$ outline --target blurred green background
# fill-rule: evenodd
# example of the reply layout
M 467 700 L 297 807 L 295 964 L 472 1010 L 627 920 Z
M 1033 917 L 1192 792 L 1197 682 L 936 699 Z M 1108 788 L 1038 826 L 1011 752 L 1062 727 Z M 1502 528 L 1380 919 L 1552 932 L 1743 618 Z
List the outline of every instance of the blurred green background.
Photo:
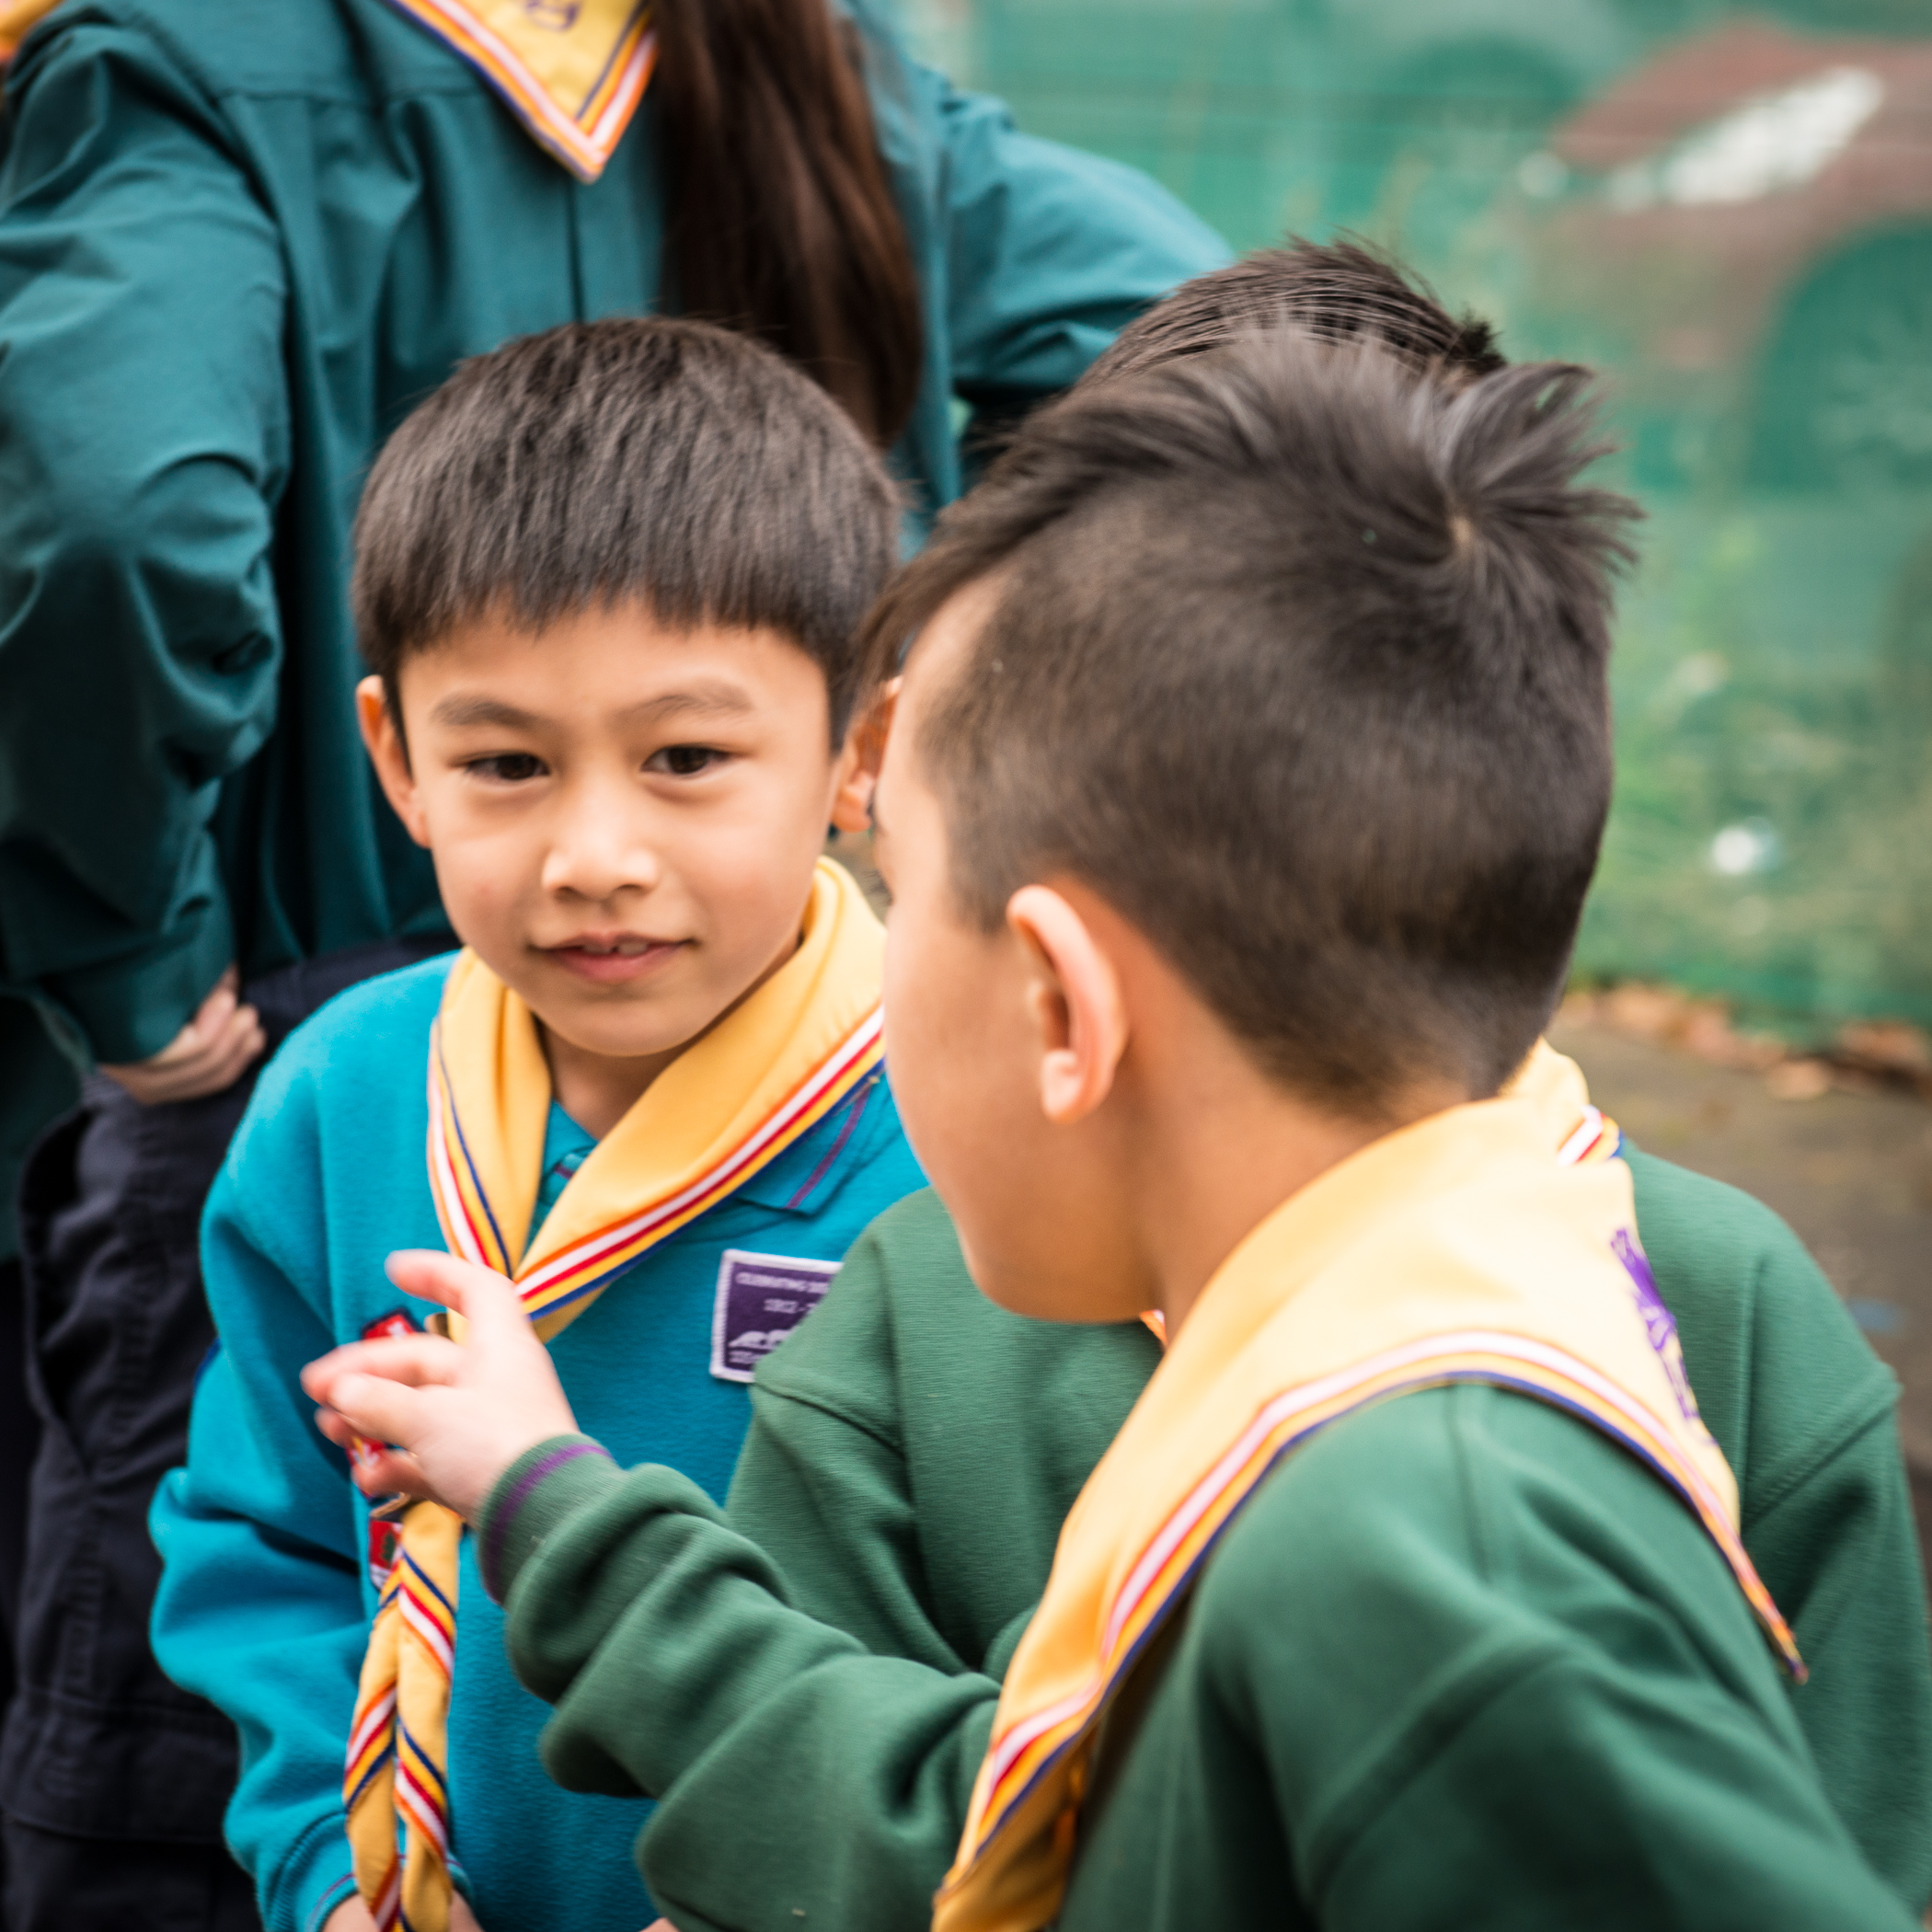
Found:
M 1729 997 L 1756 1021 L 1804 1037 L 1857 1018 L 1897 1017 L 1932 1027 L 1932 783 L 1921 751 L 1932 728 L 1932 0 L 1814 0 L 1746 9 L 1688 0 L 901 0 L 914 44 L 960 80 L 1006 96 L 1024 127 L 1136 163 L 1167 183 L 1240 247 L 1351 228 L 1397 249 L 1451 303 L 1497 321 L 1512 358 L 1574 357 L 1604 371 L 1622 453 L 1609 467 L 1646 505 L 1642 562 L 1622 597 L 1615 678 L 1620 788 L 1577 960 L 1583 976 L 1656 978 Z

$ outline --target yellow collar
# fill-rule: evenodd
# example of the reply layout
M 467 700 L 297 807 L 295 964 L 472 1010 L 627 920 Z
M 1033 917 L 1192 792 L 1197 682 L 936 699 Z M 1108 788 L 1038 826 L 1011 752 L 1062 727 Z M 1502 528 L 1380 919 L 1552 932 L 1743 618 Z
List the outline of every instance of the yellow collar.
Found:
M 478 72 L 541 146 L 585 182 L 596 180 L 613 155 L 647 88 L 657 52 L 648 0 L 390 0 L 393 6 L 450 48 Z

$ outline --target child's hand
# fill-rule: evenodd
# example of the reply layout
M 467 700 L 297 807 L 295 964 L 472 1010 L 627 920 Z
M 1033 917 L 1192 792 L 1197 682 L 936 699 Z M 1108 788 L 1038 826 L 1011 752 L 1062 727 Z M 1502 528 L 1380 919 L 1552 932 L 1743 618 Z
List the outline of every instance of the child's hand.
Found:
M 431 1497 L 469 1520 L 479 1512 L 499 1478 L 524 1451 L 555 1435 L 575 1432 L 576 1423 L 546 1351 L 531 1327 L 514 1287 L 497 1273 L 423 1249 L 392 1253 L 386 1265 L 390 1279 L 407 1293 L 443 1303 L 465 1317 L 469 1328 L 463 1345 L 430 1334 L 351 1343 L 309 1364 L 301 1376 L 304 1388 L 320 1406 L 317 1420 L 324 1433 L 346 1449 L 363 1438 L 364 1451 L 351 1456 L 353 1478 L 365 1494 Z

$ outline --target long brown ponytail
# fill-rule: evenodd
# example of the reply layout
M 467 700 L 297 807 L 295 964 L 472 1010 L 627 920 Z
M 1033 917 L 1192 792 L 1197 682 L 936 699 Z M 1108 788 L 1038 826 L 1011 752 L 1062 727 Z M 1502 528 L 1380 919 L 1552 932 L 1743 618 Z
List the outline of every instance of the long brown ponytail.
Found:
M 758 335 L 804 367 L 881 447 L 891 444 L 912 413 L 924 352 L 919 288 L 904 228 L 880 157 L 857 29 L 834 19 L 828 0 L 654 0 L 659 54 L 651 86 L 657 91 L 673 210 L 667 249 L 680 310 Z

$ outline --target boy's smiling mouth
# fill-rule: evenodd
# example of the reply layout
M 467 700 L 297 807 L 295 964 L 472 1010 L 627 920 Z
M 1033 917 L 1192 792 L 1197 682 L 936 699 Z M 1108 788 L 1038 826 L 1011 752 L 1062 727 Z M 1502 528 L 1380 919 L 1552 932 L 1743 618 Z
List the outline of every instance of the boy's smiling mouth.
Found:
M 630 982 L 659 970 L 688 942 L 655 939 L 627 932 L 583 934 L 559 945 L 539 948 L 546 957 L 581 978 L 601 985 Z

